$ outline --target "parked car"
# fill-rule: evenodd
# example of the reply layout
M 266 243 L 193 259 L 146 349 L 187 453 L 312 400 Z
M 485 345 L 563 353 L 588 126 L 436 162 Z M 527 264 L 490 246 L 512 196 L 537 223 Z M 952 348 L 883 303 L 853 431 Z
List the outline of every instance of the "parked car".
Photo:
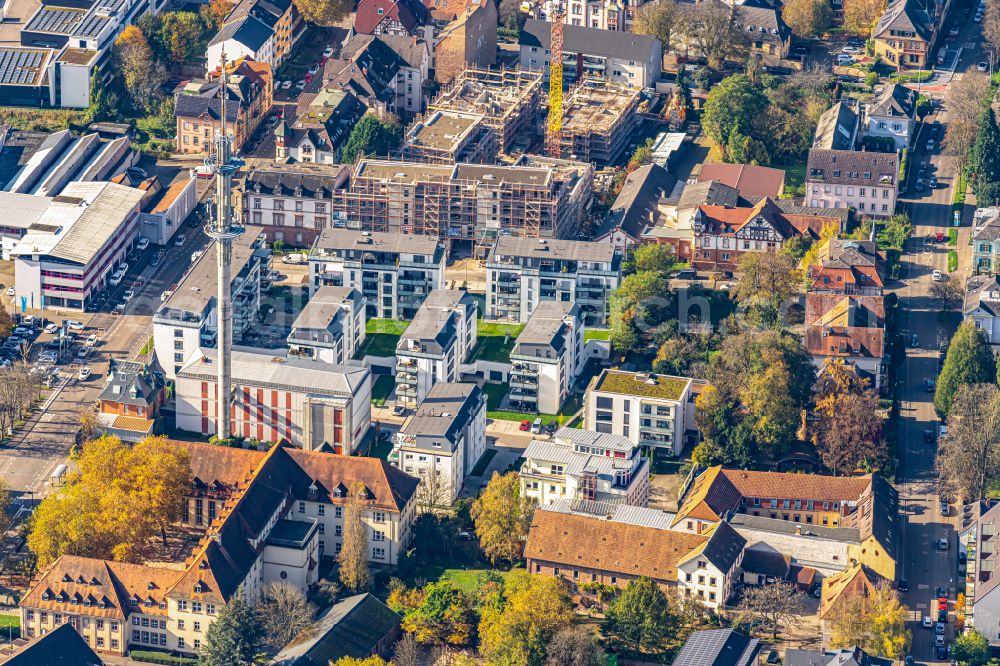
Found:
M 935 139 L 931 138 L 927 140 L 926 145 L 926 149 L 928 152 L 932 152 L 935 150 L 936 144 Z
M 109 284 L 112 286 L 116 286 L 120 285 L 124 277 L 124 273 L 120 270 L 114 272 L 109 279 Z
M 85 329 L 85 325 L 81 322 L 76 320 L 70 320 L 66 323 L 71 331 L 81 331 Z
M 149 246 L 150 242 L 148 238 L 140 237 L 136 245 L 136 250 L 141 251 L 139 252 L 146 250 Z
M 860 53 L 860 49 L 857 47 L 848 45 L 842 48 L 841 51 L 842 54 L 856 54 Z
M 945 242 L 946 238 L 943 232 L 936 232 L 934 236 L 934 241 L 937 242 Z
M 85 344 L 88 346 L 92 347 L 96 345 L 98 341 L 98 337 L 97 334 L 92 334 L 86 339 Z
M 923 432 L 923 439 L 925 443 L 934 443 L 935 439 L 933 430 L 929 429 L 925 429 Z
M 529 431 L 531 427 L 531 421 L 529 420 L 522 420 L 522 421 L 519 426 L 519 430 L 522 431 Z
M 184 245 L 186 238 L 185 234 L 179 234 L 175 239 L 174 245 L 177 247 L 181 247 Z
M 11 286 L 13 287 L 8 287 L 6 291 L 6 295 L 12 297 L 16 295 L 16 291 L 15 287 Z
M 135 296 L 135 292 L 132 290 L 128 290 L 123 293 L 122 298 L 122 303 L 127 303 Z
M 281 81 L 280 88 L 283 90 L 288 90 L 292 87 L 293 83 L 290 79 L 282 82 Z
M 329 58 L 333 55 L 335 50 L 333 46 L 329 46 L 324 49 L 323 53 L 323 57 L 325 58 Z
M 91 369 L 87 366 L 82 366 L 78 372 L 78 376 L 80 380 L 84 380 L 88 379 L 91 374 Z
M 898 582 L 897 587 L 900 592 L 907 592 L 909 587 L 907 579 L 900 579 Z
M 936 282 L 941 282 L 944 278 L 942 273 L 938 270 L 934 270 L 932 273 L 932 280 Z
M 911 335 L 910 346 L 914 348 L 918 348 L 919 346 L 919 339 L 918 335 L 914 333 L 914 334 Z
M 540 417 L 537 417 L 531 425 L 530 432 L 533 434 L 540 434 L 542 430 L 542 421 Z
M 922 622 L 923 628 L 933 628 L 934 624 L 930 616 L 924 616 Z
M 927 393 L 934 393 L 936 384 L 934 379 L 929 378 L 925 380 L 925 389 Z
M 937 543 L 938 550 L 945 551 L 949 549 L 949 542 L 947 538 L 940 538 Z
M 393 409 L 393 414 L 396 416 L 402 416 L 405 412 L 405 406 L 397 404 Z
M 58 325 L 54 323 L 49 323 L 51 324 L 46 325 L 44 329 L 46 333 L 52 334 L 56 333 L 59 329 Z

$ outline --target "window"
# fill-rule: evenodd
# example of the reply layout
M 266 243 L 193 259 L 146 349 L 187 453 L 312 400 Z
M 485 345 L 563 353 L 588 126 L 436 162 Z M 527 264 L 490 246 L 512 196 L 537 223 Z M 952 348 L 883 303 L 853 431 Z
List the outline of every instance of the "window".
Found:
M 210 603 L 206 604 L 206 613 L 210 615 L 214 615 L 215 613 L 215 608 L 214 604 Z
M 306 506 L 306 502 L 300 501 L 298 507 L 298 512 L 301 513 L 305 513 Z
M 185 600 L 178 600 L 177 605 L 178 606 L 178 610 L 182 611 L 187 610 L 187 601 Z
M 183 637 L 178 637 L 178 642 L 177 646 L 180 650 L 185 648 L 185 641 Z
M 185 622 L 183 619 L 179 619 L 178 622 L 178 630 L 184 630 L 185 628 Z
M 385 558 L 385 552 L 384 548 L 379 547 L 375 547 L 373 550 L 373 558 L 379 560 Z
M 191 611 L 194 613 L 202 613 L 202 602 L 198 601 L 192 601 L 191 606 Z
M 386 521 L 385 520 L 384 512 L 380 511 L 376 511 L 372 513 L 374 522 L 379 523 Z
M 193 624 L 193 628 L 196 632 L 201 630 L 200 622 L 196 621 Z
M 323 504 L 319 504 L 318 507 L 318 515 L 322 516 L 325 515 L 325 505 Z
M 335 514 L 334 514 L 336 518 L 341 518 L 342 516 L 342 507 L 337 506 L 336 508 L 335 506 Z

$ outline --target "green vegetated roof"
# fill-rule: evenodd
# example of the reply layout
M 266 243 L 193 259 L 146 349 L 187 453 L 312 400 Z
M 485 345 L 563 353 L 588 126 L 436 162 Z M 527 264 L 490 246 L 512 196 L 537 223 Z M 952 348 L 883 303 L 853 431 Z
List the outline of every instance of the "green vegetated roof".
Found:
M 606 392 L 672 400 L 679 400 L 690 380 L 685 378 L 674 377 L 665 375 L 645 374 L 638 375 L 633 372 L 615 371 L 609 370 L 604 372 L 597 385 L 595 390 Z M 656 383 L 649 383 L 645 377 L 653 378 Z M 637 379 L 637 375 L 643 377 Z

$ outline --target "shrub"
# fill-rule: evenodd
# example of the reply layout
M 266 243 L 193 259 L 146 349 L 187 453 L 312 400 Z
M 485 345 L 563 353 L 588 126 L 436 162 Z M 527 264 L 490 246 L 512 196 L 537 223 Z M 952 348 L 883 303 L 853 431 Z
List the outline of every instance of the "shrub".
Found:
M 947 259 L 948 266 L 947 269 L 949 272 L 953 272 L 957 270 L 958 264 L 958 256 L 956 251 L 953 250 L 948 252 Z
M 130 657 L 135 661 L 172 666 L 196 666 L 199 659 L 176 656 L 164 652 L 131 650 Z

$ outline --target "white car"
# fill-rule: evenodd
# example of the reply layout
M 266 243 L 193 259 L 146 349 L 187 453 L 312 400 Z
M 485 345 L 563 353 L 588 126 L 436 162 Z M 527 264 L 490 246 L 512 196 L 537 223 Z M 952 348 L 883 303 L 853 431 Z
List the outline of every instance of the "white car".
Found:
M 295 87 L 297 90 L 301 90 L 305 87 L 306 83 L 304 79 L 295 83 Z
M 334 48 L 335 47 L 329 46 L 324 49 L 323 53 L 323 57 L 328 58 L 332 57 L 332 56 L 334 52 Z
M 96 345 L 98 341 L 98 337 L 97 334 L 92 334 L 86 339 L 85 344 L 88 346 L 92 347 Z
M 45 352 L 39 356 L 38 359 L 40 362 L 49 363 L 55 363 L 58 359 L 58 355 L 54 352 Z
M 115 271 L 109 279 L 109 284 L 112 286 L 116 286 L 120 285 L 124 277 L 124 273 L 120 271 Z
M 7 288 L 6 293 L 7 296 L 15 296 L 16 294 L 16 290 L 14 286 Z
M 77 352 L 76 357 L 79 361 L 80 360 L 86 359 L 89 354 L 90 350 L 88 347 L 83 347 Z
M 293 83 L 291 80 L 286 80 L 282 82 L 280 86 L 282 90 L 288 90 L 292 87 Z
M 122 294 L 122 302 L 125 303 L 129 302 L 135 295 L 135 292 L 132 290 L 128 290 Z
M 845 65 L 850 65 L 854 63 L 854 58 L 849 55 L 841 54 L 836 57 L 837 64 L 842 66 Z
M 87 366 L 82 366 L 78 372 L 78 376 L 80 380 L 84 380 L 88 379 L 91 374 L 91 369 Z
M 147 249 L 150 243 L 149 239 L 141 236 L 136 246 L 137 251 L 143 251 Z
M 56 323 L 51 323 L 46 325 L 44 329 L 45 332 L 51 334 L 58 333 L 59 327 Z
M 923 628 L 933 628 L 934 624 L 931 617 L 927 616 L 924 616 L 922 622 Z
M 940 538 L 937 543 L 938 550 L 944 551 L 948 550 L 949 546 L 949 542 L 947 538 Z
M 315 75 L 319 68 L 319 66 L 317 65 L 313 65 L 308 68 L 307 75 L 311 76 Z
M 987 72 L 988 70 L 988 63 L 986 62 L 981 62 L 977 63 L 977 70 L 980 72 Z
M 176 237 L 174 244 L 177 248 L 183 246 L 186 239 L 185 234 L 181 234 Z
M 839 51 L 843 54 L 857 54 L 861 51 L 857 47 L 851 46 L 845 46 Z
M 981 23 L 982 19 L 982 14 L 977 13 L 974 17 L 974 22 L 977 23 Z
M 932 280 L 938 282 L 943 281 L 944 277 L 942 273 L 938 270 L 934 270 L 932 273 Z
M 67 322 L 69 329 L 75 331 L 81 331 L 85 329 L 84 323 L 76 320 L 71 320 Z
M 123 275 L 127 273 L 130 267 L 130 266 L 127 262 L 123 262 L 119 267 L 118 269 Z

